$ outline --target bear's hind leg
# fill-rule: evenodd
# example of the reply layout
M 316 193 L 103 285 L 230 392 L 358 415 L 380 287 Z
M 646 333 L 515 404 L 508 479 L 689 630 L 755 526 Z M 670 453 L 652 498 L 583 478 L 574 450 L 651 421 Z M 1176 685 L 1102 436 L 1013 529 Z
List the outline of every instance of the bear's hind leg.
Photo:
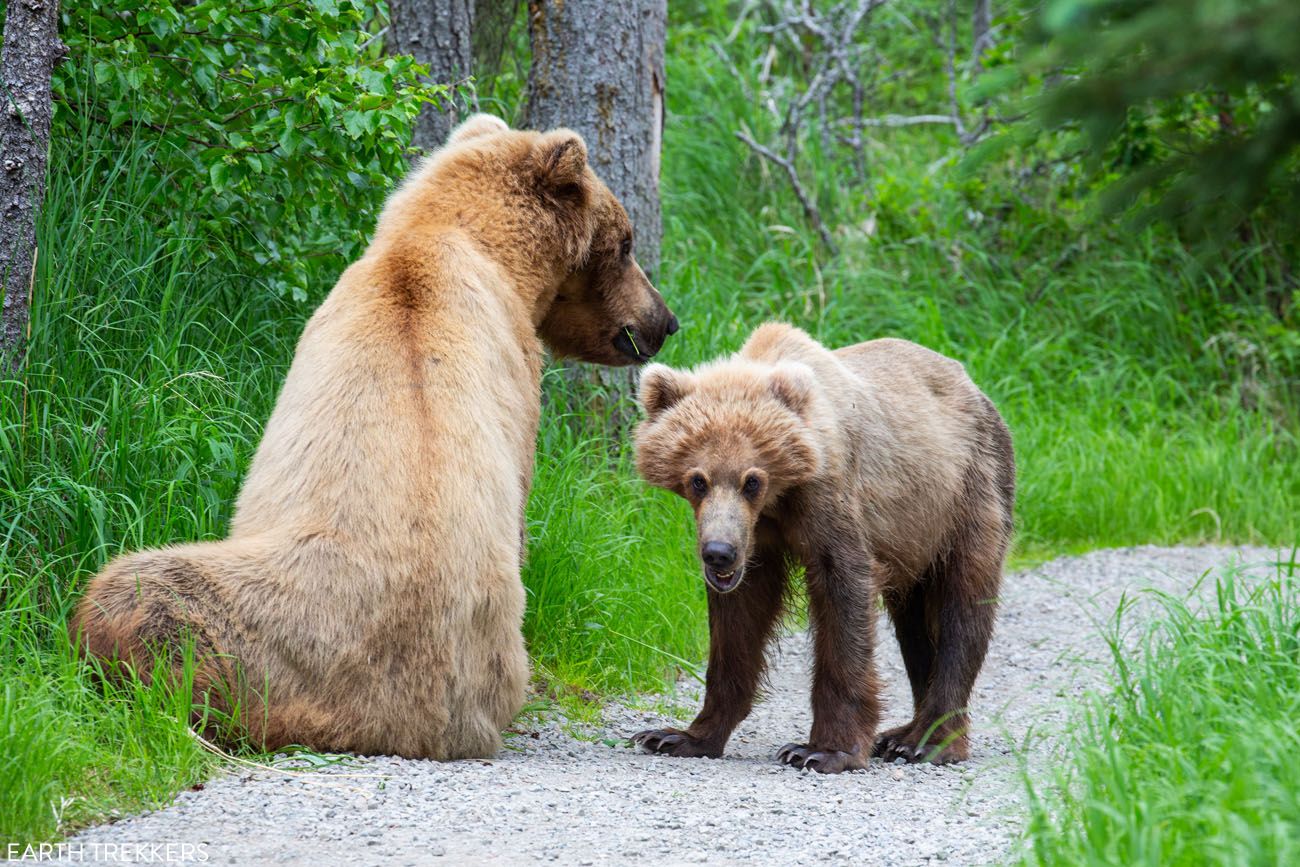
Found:
M 933 582 L 933 571 L 927 570 L 923 577 L 897 598 L 886 595 L 886 606 L 893 624 L 912 691 L 914 711 L 919 709 L 923 703 L 933 671 L 935 655 L 935 638 L 927 622 L 926 611 L 927 585 Z
M 934 655 L 928 683 L 911 723 L 883 734 L 876 744 L 875 754 L 889 760 L 896 758 L 943 763 L 962 761 L 969 757 L 969 700 L 976 679 L 980 671 L 994 627 L 1003 551 L 1002 543 L 975 544 L 979 537 L 954 548 L 922 583 L 924 599 L 920 636 L 933 636 Z M 917 642 L 914 632 L 903 646 Z M 895 622 L 901 634 L 904 625 Z
M 191 724 L 202 725 L 208 735 L 224 741 L 232 731 L 226 723 L 239 700 L 234 695 L 236 663 L 215 645 L 213 632 L 225 615 L 224 607 L 212 591 L 207 578 L 193 563 L 166 550 L 140 552 L 120 557 L 109 563 L 91 582 L 68 626 L 69 636 L 80 652 L 110 666 L 105 673 L 120 674 L 127 669 L 144 683 L 150 683 L 157 672 L 177 685 L 185 681 L 187 672 L 192 675 L 193 701 Z
M 913 698 L 913 720 L 903 725 L 882 732 L 876 742 L 872 755 L 893 759 L 902 755 L 911 761 L 912 747 L 925 731 L 913 736 L 917 720 L 925 701 L 934 667 L 936 653 L 935 638 L 926 615 L 927 589 L 936 577 L 931 569 L 909 587 L 897 594 L 885 593 L 885 601 L 895 632 L 910 684 Z
M 84 653 L 104 661 L 124 664 L 146 683 L 151 679 L 156 662 L 165 657 L 170 662 L 173 676 L 179 675 L 179 645 L 191 635 L 197 654 L 208 647 L 201 620 L 197 623 L 183 609 L 182 600 L 173 587 L 178 577 L 192 578 L 157 552 L 142 552 L 116 559 L 91 581 L 68 626 L 69 636 Z M 160 576 L 160 564 L 167 570 L 166 580 Z

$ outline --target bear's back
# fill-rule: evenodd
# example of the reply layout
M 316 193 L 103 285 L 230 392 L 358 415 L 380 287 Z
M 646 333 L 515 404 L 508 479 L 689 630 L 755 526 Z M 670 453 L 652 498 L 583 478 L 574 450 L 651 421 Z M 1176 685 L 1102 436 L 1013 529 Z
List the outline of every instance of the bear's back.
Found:
M 978 390 L 960 362 L 918 344 L 898 338 L 881 338 L 834 350 L 833 354 L 853 373 L 869 383 L 883 387 L 900 398 L 949 400 L 964 401 L 978 394 Z
M 896 338 L 882 338 L 839 349 L 832 353 L 847 374 L 857 381 L 855 385 L 872 398 L 866 405 L 874 407 L 871 414 L 889 431 L 897 447 L 917 458 L 961 465 L 967 461 L 991 404 L 967 374 L 961 363 L 918 344 Z

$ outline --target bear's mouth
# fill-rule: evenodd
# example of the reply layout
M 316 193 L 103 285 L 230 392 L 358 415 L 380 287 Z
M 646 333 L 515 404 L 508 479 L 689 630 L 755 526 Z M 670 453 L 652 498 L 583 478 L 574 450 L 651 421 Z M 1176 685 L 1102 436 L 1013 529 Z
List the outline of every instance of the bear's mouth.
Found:
M 707 565 L 703 567 L 706 583 L 718 593 L 728 593 L 734 590 L 740 584 L 743 577 L 744 569 L 740 567 L 724 572 L 716 571 Z
M 615 335 L 612 342 L 616 350 L 636 364 L 643 364 L 651 359 L 655 353 L 632 326 L 624 326 Z

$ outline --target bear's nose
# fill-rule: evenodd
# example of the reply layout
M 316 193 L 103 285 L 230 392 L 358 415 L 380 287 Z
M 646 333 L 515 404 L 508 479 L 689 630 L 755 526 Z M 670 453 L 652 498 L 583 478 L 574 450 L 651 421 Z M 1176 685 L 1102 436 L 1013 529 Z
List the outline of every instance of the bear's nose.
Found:
M 726 570 L 734 566 L 736 559 L 736 548 L 729 543 L 714 541 L 709 541 L 702 548 L 702 558 L 706 565 L 716 570 Z
M 674 335 L 679 329 L 679 322 L 676 316 L 674 315 L 669 317 L 670 318 L 666 328 L 666 334 L 669 336 Z

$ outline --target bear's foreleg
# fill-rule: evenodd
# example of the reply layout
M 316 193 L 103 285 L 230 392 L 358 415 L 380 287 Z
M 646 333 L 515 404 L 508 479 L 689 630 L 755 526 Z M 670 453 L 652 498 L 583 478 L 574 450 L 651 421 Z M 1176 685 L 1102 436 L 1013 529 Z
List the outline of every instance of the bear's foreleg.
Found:
M 710 633 L 710 651 L 703 708 L 686 731 L 670 728 L 642 731 L 630 739 L 651 752 L 683 757 L 720 757 L 735 727 L 749 715 L 765 666 L 765 650 L 781 613 L 786 584 L 785 560 L 778 551 L 760 551 L 747 568 L 741 585 L 725 595 L 708 590 Z
M 779 761 L 828 774 L 867 766 L 872 753 L 879 716 L 879 683 L 874 666 L 874 588 L 871 557 L 847 545 L 841 550 L 823 551 L 814 563 L 806 564 L 815 658 L 812 702 L 814 719 L 809 744 L 787 744 L 777 755 Z

